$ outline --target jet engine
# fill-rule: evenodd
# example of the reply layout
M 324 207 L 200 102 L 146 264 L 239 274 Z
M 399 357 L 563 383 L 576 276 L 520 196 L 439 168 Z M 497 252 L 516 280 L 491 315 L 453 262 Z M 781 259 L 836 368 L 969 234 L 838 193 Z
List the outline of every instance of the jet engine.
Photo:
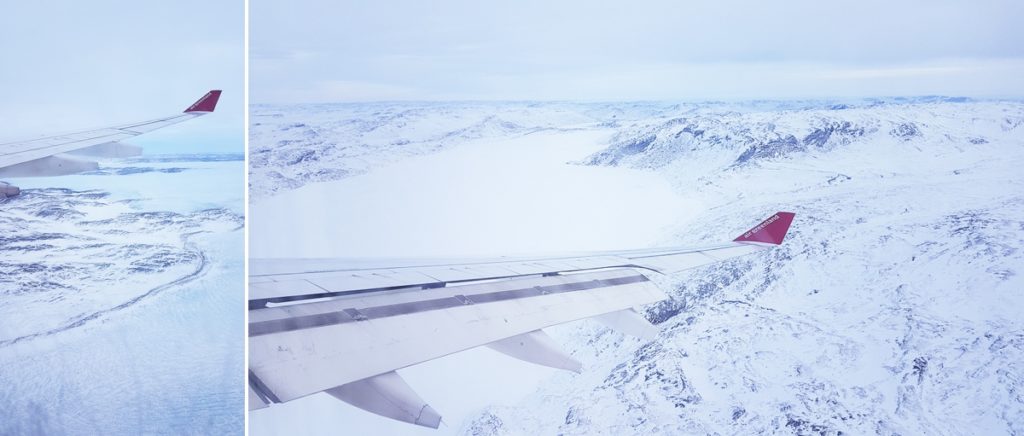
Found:
M 140 156 L 142 153 L 142 148 L 138 146 L 117 142 L 108 142 L 68 152 L 67 154 L 79 156 L 114 158 L 123 158 Z
M 38 177 L 68 175 L 88 171 L 92 171 L 98 169 L 98 163 L 93 161 L 82 160 L 70 157 L 66 155 L 54 155 L 2 168 L 0 168 L 0 177 Z
M 0 199 L 3 199 L 19 195 L 21 190 L 16 186 L 11 185 L 5 182 L 0 182 Z

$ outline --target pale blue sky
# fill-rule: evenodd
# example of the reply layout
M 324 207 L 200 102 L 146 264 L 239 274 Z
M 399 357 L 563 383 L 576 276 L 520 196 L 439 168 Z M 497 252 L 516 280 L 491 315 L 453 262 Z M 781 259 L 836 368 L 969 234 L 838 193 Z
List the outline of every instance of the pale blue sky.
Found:
M 223 89 L 224 93 L 216 113 L 128 141 L 134 144 L 148 146 L 146 152 L 243 151 L 244 4 L 242 0 L 179 0 L 164 2 L 150 2 L 102 0 L 42 0 L 38 1 L 4 1 L 0 9 L 0 115 L 4 121 L 0 137 L 10 140 L 145 119 L 180 112 L 210 89 Z M 184 150 L 171 149 L 174 144 L 187 144 Z
M 251 96 L 253 103 L 382 100 L 485 99 L 715 99 L 944 94 L 982 96 L 1024 96 L 1024 1 L 808 1 L 548 1 L 484 2 L 469 0 L 426 2 L 411 0 L 364 2 L 251 0 Z

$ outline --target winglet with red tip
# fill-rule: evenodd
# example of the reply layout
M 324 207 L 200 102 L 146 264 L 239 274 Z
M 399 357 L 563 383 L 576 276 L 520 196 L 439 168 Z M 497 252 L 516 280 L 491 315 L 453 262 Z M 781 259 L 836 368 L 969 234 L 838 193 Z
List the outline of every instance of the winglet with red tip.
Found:
M 221 94 L 222 90 L 211 90 L 185 110 L 184 113 L 209 113 L 214 111 Z
M 773 215 L 756 226 L 735 239 L 734 242 L 762 242 L 776 245 L 780 245 L 785 237 L 795 215 L 793 212 L 778 212 Z

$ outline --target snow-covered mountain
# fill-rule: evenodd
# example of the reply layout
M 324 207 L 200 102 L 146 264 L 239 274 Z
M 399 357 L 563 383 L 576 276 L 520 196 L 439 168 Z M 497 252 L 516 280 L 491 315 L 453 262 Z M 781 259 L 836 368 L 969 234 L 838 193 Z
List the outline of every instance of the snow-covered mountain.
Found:
M 628 353 L 617 336 L 586 328 L 566 336 L 593 371 L 581 376 L 561 376 L 518 406 L 491 410 L 466 428 L 475 434 L 520 434 L 545 428 L 563 434 L 795 433 L 800 434 L 1018 434 L 1024 431 L 1024 353 L 1024 279 L 1024 177 L 1019 169 L 1024 162 L 1023 106 L 1013 103 L 887 105 L 868 108 L 705 115 L 653 123 L 619 132 L 617 143 L 585 160 L 592 164 L 616 164 L 658 168 L 711 206 L 703 217 L 679 232 L 677 241 L 697 243 L 748 225 L 748 217 L 774 209 L 796 211 L 798 217 L 787 243 L 769 252 L 671 278 L 673 299 L 647 311 L 648 317 L 663 326 L 659 340 Z
M 650 113 L 647 103 L 637 107 L 562 103 L 374 103 L 370 104 L 332 104 L 283 106 L 269 105 L 256 105 L 252 107 L 250 135 L 250 195 L 255 199 L 296 188 L 308 183 L 343 179 L 412 156 L 431 153 L 482 138 L 506 138 L 546 130 L 574 130 L 625 114 Z
M 588 322 L 551 329 L 552 335 L 585 364 L 583 374 L 557 373 L 520 401 L 490 406 L 452 430 L 477 435 L 566 434 L 1024 434 L 1024 172 L 1024 103 L 935 98 L 838 101 L 671 104 L 588 104 L 528 103 L 263 107 L 258 113 L 276 114 L 281 121 L 255 128 L 253 147 L 268 156 L 285 156 L 305 147 L 365 147 L 375 162 L 340 153 L 325 161 L 308 160 L 297 166 L 282 158 L 268 159 L 250 174 L 254 189 L 276 172 L 298 182 L 277 189 L 319 181 L 313 174 L 333 166 L 369 173 L 412 154 L 438 153 L 457 146 L 485 149 L 487 141 L 517 135 L 527 142 L 538 129 L 557 135 L 583 131 L 606 132 L 609 139 L 601 150 L 573 158 L 565 164 L 648 171 L 669 180 L 679 196 L 701 206 L 701 211 L 668 228 L 663 245 L 700 245 L 745 230 L 771 211 L 790 210 L 798 214 L 785 244 L 771 251 L 661 279 L 673 298 L 645 311 L 662 329 L 657 341 L 644 344 Z M 322 143 L 274 143 L 260 138 L 285 137 L 285 124 L 351 126 L 373 122 L 387 127 L 371 142 L 372 128 L 325 135 Z M 440 138 L 486 119 L 503 119 L 518 127 L 488 130 L 465 142 Z M 408 117 L 419 122 L 416 136 L 398 126 Z
M 109 193 L 52 188 L 26 190 L 21 196 L 7 201 L 0 217 L 0 227 L 7 230 L 0 238 L 0 249 L 6 256 L 0 264 L 0 316 L 8 320 L 19 319 L 18 323 L 4 323 L 0 338 L 0 346 L 57 333 L 79 326 L 113 311 L 120 310 L 163 290 L 193 279 L 209 267 L 207 257 L 189 239 L 196 234 L 234 231 L 241 227 L 242 217 L 226 209 L 207 209 L 184 214 L 168 211 L 134 211 L 127 202 L 109 200 Z M 19 316 L 28 308 L 32 308 L 33 317 Z

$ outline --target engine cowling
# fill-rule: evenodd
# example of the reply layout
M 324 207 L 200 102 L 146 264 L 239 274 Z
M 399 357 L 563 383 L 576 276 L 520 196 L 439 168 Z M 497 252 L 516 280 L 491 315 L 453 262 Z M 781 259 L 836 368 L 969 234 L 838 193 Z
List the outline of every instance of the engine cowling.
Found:
M 0 182 L 0 199 L 3 199 L 16 196 L 20 194 L 20 188 L 5 182 Z
M 72 151 L 66 154 L 81 156 L 100 157 L 109 158 L 123 158 L 140 156 L 142 153 L 142 147 L 119 142 L 109 142 Z
M 78 159 L 64 155 L 55 155 L 13 165 L 8 167 L 0 168 L 0 177 L 40 177 L 66 175 L 89 171 L 98 170 L 98 162 Z

